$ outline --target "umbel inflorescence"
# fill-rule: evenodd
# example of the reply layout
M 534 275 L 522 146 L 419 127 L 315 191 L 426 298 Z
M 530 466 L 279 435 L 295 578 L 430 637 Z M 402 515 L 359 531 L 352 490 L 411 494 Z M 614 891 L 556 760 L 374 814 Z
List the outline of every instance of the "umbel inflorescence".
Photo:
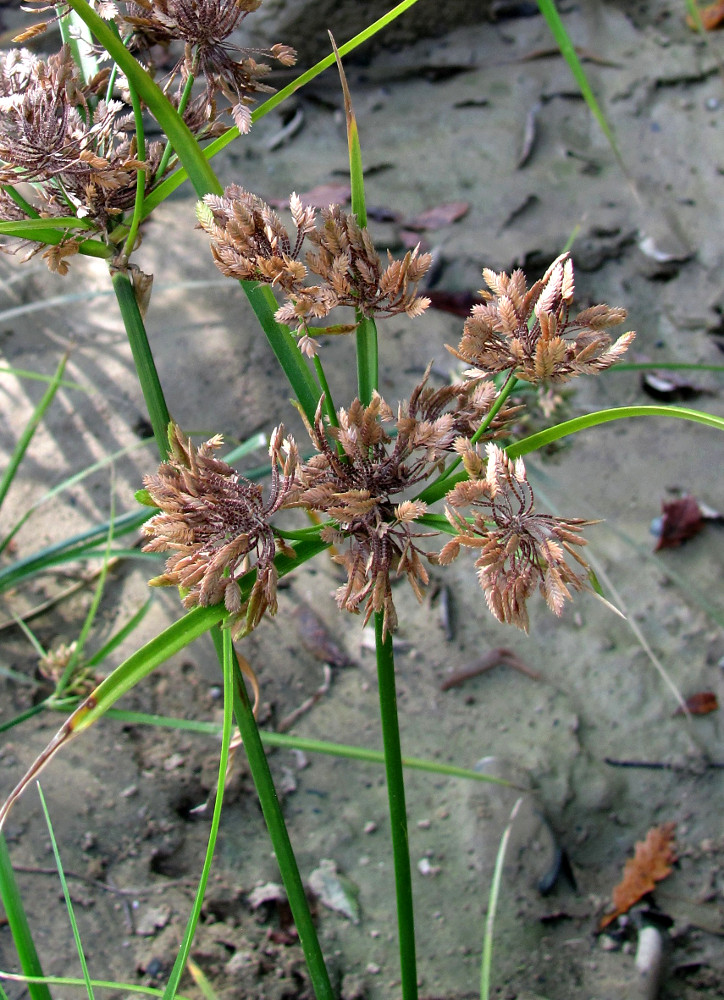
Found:
M 98 52 L 98 71 L 87 80 L 66 44 L 55 54 L 42 60 L 23 48 L 0 53 L 0 216 L 3 221 L 72 217 L 83 222 L 61 233 L 59 244 L 52 245 L 26 240 L 11 249 L 27 248 L 29 256 L 42 250 L 50 268 L 65 275 L 70 257 L 77 253 L 82 239 L 97 236 L 113 245 L 125 240 L 124 217 L 161 179 L 175 163 L 161 142 L 139 139 L 137 112 L 146 110 L 121 73 L 103 64 L 103 52 Z M 249 132 L 252 106 L 257 96 L 274 90 L 264 80 L 271 68 L 266 58 L 288 67 L 295 62 L 294 49 L 281 43 L 264 50 L 241 50 L 230 41 L 231 34 L 248 15 L 259 7 L 261 0 L 103 0 L 95 6 L 100 16 L 114 21 L 127 47 L 141 59 L 197 139 L 217 137 L 232 127 L 217 99 L 223 97 L 240 132 Z M 55 8 L 41 0 L 31 0 L 39 10 L 54 10 L 53 20 L 67 13 L 62 4 Z M 48 27 L 45 21 L 18 38 L 30 38 Z
M 394 260 L 389 253 L 387 267 L 383 266 L 368 231 L 338 205 L 331 205 L 321 211 L 321 227 L 317 227 L 317 214 L 314 208 L 304 205 L 296 194 L 291 195 L 289 205 L 296 232 L 293 242 L 277 213 L 260 198 L 237 185 L 226 187 L 223 197 L 208 195 L 197 209 L 199 223 L 209 236 L 214 261 L 224 275 L 242 280 L 268 283 L 283 293 L 284 301 L 275 314 L 277 321 L 294 327 L 300 336 L 299 348 L 307 355 L 315 354 L 319 345 L 310 335 L 314 321 L 325 318 L 338 306 L 354 309 L 358 317 L 387 317 L 403 313 L 413 318 L 422 314 L 429 304 L 429 299 L 417 295 L 417 285 L 430 266 L 430 254 L 419 254 L 419 248 L 409 251 L 402 260 Z M 352 322 L 334 327 L 317 327 L 317 332 L 352 332 L 357 325 L 352 316 Z M 302 259 L 305 239 L 310 245 Z M 317 279 L 313 284 L 308 278 L 311 274 Z
M 427 561 L 446 566 L 465 548 L 476 549 L 478 577 L 490 612 L 500 621 L 529 629 L 528 600 L 537 588 L 557 615 L 573 591 L 587 587 L 588 567 L 581 554 L 582 529 L 594 521 L 538 513 L 522 459 L 512 461 L 494 440 L 501 437 L 517 409 L 504 402 L 515 378 L 544 384 L 606 369 L 622 355 L 635 335 L 630 331 L 613 343 L 605 329 L 623 321 L 626 312 L 600 304 L 570 317 L 574 285 L 572 260 L 564 254 L 529 289 L 521 271 L 509 275 L 485 270 L 486 304 L 474 307 L 454 353 L 471 366 L 463 381 L 437 389 L 429 386 L 430 370 L 395 412 L 376 391 L 367 405 L 359 399 L 332 414 L 322 396 L 314 419 L 307 427 L 315 453 L 303 463 L 289 444 L 283 479 L 275 472 L 270 500 L 264 508 L 254 499 L 254 516 L 260 518 L 255 537 L 265 545 L 251 545 L 247 528 L 239 533 L 238 549 L 245 561 L 256 552 L 257 582 L 265 579 L 264 608 L 275 610 L 270 538 L 284 545 L 268 518 L 281 507 L 305 509 L 324 518 L 319 537 L 331 546 L 347 578 L 335 593 L 339 608 L 364 615 L 381 614 L 385 634 L 397 626 L 391 579 L 404 576 L 419 599 L 428 581 Z M 293 195 L 289 203 L 296 232 L 294 239 L 265 201 L 234 185 L 220 197 L 207 197 L 197 210 L 201 225 L 210 237 L 213 257 L 222 272 L 234 278 L 268 283 L 283 297 L 276 319 L 296 323 L 303 349 L 312 354 L 318 348 L 310 333 L 326 334 L 329 328 L 310 325 L 337 307 L 353 308 L 356 316 L 419 315 L 428 303 L 415 289 L 430 260 L 416 250 L 382 268 L 368 232 L 335 204 L 318 216 Z M 244 612 L 246 629 L 261 617 L 229 601 L 229 589 L 249 562 L 241 562 L 231 536 L 211 549 L 204 539 L 206 515 L 217 522 L 220 493 L 197 498 L 189 521 L 151 479 L 146 487 L 164 512 L 146 525 L 153 550 L 168 548 L 168 515 L 190 527 L 185 557 L 171 556 L 168 573 L 155 581 L 181 584 L 187 605 L 220 600 L 221 591 L 236 616 Z M 436 553 L 428 540 L 439 532 L 421 495 L 432 477 L 442 474 L 453 457 L 463 461 L 464 475 L 451 478 L 446 498 L 447 531 L 454 536 Z M 194 570 L 183 580 L 179 572 L 192 562 Z M 305 239 L 313 248 L 300 258 Z M 191 451 L 185 447 L 183 463 L 191 462 Z

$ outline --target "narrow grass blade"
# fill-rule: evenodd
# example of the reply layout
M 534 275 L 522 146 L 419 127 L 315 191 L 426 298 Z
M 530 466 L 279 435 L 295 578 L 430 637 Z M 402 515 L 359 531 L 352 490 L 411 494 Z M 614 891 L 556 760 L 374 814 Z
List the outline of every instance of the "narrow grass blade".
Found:
M 54 697 L 60 698 L 77 669 L 83 655 L 84 648 L 100 605 L 105 586 L 110 559 L 111 546 L 113 541 L 113 535 L 115 515 L 115 501 L 112 493 L 111 498 L 111 513 L 104 557 L 92 600 L 76 642 L 75 647 L 55 688 Z
M 274 733 L 260 730 L 260 738 L 265 745 L 276 748 L 301 750 L 305 752 L 317 753 L 369 763 L 384 764 L 384 754 L 380 751 L 360 747 L 297 736 L 285 733 Z M 151 725 L 217 736 L 222 730 L 218 723 L 190 720 L 117 709 L 109 709 L 107 717 L 134 724 Z M 429 773 L 509 786 L 510 782 L 473 770 L 415 757 L 402 757 L 403 767 Z
M 164 1000 L 174 1000 L 180 981 L 188 960 L 193 939 L 200 915 L 219 828 L 232 731 L 233 699 L 233 652 L 229 629 L 223 631 L 223 673 L 224 707 L 221 750 L 215 800 L 210 831 L 202 870 L 191 913 L 188 920 L 186 930 L 163 995 Z
M 629 176 L 613 132 L 606 119 L 594 94 L 584 70 L 576 53 L 573 43 L 564 26 L 553 0 L 537 0 L 539 8 L 548 25 L 553 37 L 569 67 L 583 97 L 609 143 L 614 154 L 625 175 Z
M 45 413 L 52 402 L 59 388 L 68 358 L 68 353 L 65 353 L 61 360 L 47 390 L 36 407 L 31 417 L 23 431 L 0 481 L 0 508 L 3 503 L 25 453 Z
M 54 376 L 48 376 L 38 372 L 7 366 L 0 366 L 0 374 L 11 374 L 18 378 L 24 378 L 29 380 L 50 383 L 54 382 Z M 59 387 L 73 389 L 92 394 L 95 390 L 73 381 L 62 379 L 58 382 Z
M 497 854 L 493 877 L 491 882 L 485 928 L 481 965 L 480 996 L 481 1000 L 489 1000 L 490 994 L 494 925 L 502 878 L 505 855 L 510 837 L 512 826 L 523 799 L 519 798 L 513 807 L 508 824 L 501 838 Z
M 40 784 L 38 783 L 37 788 L 49 833 L 52 848 L 58 872 L 67 911 L 80 963 L 87 994 L 89 1000 L 94 1000 L 94 995 L 87 964 L 68 886 L 48 809 Z
M 599 374 L 606 375 L 619 371 L 631 371 L 670 370 L 701 371 L 705 371 L 724 372 L 724 365 L 675 362 L 619 362 Z
M 43 980 L 43 970 L 37 953 L 23 905 L 21 895 L 15 879 L 4 835 L 0 831 L 0 894 L 8 924 L 20 961 L 20 966 L 25 976 L 35 977 L 33 982 L 27 983 L 31 1000 L 53 1000 L 47 985 Z
M 14 221 L 0 221 L 0 235 L 13 236 L 19 238 L 42 240 L 42 234 L 46 231 L 58 230 L 62 235 L 69 230 L 80 229 L 92 229 L 93 225 L 88 219 L 71 216 L 63 217 L 45 218 Z
M 85 986 L 84 980 L 74 977 L 50 976 L 39 976 L 19 975 L 0 971 L 0 980 L 12 982 L 25 983 L 30 986 L 36 984 L 66 986 Z M 126 982 L 91 979 L 91 985 L 97 989 L 106 989 L 139 994 L 143 996 L 162 997 L 163 993 L 162 989 Z M 177 993 L 176 1000 L 190 1000 L 192 999 Z M 49 1000 L 53 999 L 48 994 Z
M 20 713 L 16 716 L 0 725 L 0 733 L 7 731 L 14 727 L 23 723 L 34 716 L 47 709 L 47 703 L 42 702 Z
M 130 635 L 134 632 L 152 606 L 153 598 L 149 597 L 145 603 L 99 650 L 91 657 L 87 661 L 87 667 L 94 667 L 100 664 Z
M 189 957 L 187 960 L 187 968 L 199 990 L 202 994 L 205 1000 L 218 1000 L 218 995 L 213 989 L 212 985 L 199 966 Z
M 28 239 L 50 245 L 58 245 L 66 238 L 68 230 L 67 226 L 61 230 L 52 228 L 52 223 L 44 218 L 44 225 L 38 228 L 27 228 L 33 225 L 34 220 L 14 222 L 0 222 L 0 235 L 11 235 L 21 239 Z M 107 259 L 113 257 L 113 248 L 97 239 L 81 240 L 78 249 L 79 253 L 96 258 Z M 80 220 L 74 219 L 74 228 L 87 228 L 87 225 L 79 226 Z M 17 227 L 11 231 L 7 228 L 11 226 Z
M 561 438 L 616 420 L 659 416 L 685 420 L 704 425 L 724 432 L 724 418 L 701 411 L 682 407 L 666 405 L 637 405 L 599 410 L 558 424 L 552 427 L 524 438 L 506 448 L 509 458 L 516 458 L 535 451 Z M 419 497 L 430 505 L 440 499 L 458 483 L 467 478 L 465 473 L 457 473 L 435 482 L 425 489 Z
M 563 422 L 545 430 L 529 436 L 506 448 L 507 453 L 512 459 L 542 448 L 553 441 L 614 420 L 644 417 L 660 416 L 686 420 L 724 431 L 724 418 L 698 410 L 683 407 L 660 405 L 636 405 L 600 410 Z
M 366 227 L 367 221 L 363 169 L 358 127 L 352 104 L 351 96 L 339 51 L 330 32 L 330 37 L 335 56 L 343 94 L 345 111 L 350 172 L 351 200 L 352 211 L 361 227 Z M 378 347 L 377 330 L 374 320 L 357 309 L 356 316 L 358 327 L 356 333 L 356 349 L 359 398 L 364 405 L 370 404 L 373 392 L 378 388 Z

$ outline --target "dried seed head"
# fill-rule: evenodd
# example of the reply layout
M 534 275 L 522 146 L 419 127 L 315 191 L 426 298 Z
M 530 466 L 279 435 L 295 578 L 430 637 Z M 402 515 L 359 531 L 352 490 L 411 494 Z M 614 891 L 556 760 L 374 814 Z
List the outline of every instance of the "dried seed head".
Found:
M 199 223 L 211 238 L 212 255 L 222 274 L 242 280 L 255 280 L 272 284 L 283 292 L 286 300 L 274 314 L 278 322 L 294 327 L 300 336 L 300 349 L 312 356 L 319 346 L 309 334 L 315 332 L 312 324 L 341 306 L 352 307 L 363 315 L 381 317 L 404 313 L 413 318 L 421 314 L 430 302 L 416 295 L 416 286 L 430 265 L 430 254 L 420 254 L 418 246 L 398 262 L 388 255 L 389 265 L 383 269 L 368 231 L 358 226 L 355 218 L 334 205 L 322 211 L 322 228 L 317 230 L 315 209 L 303 206 L 296 193 L 290 197 L 290 209 L 296 229 L 294 244 L 278 216 L 264 201 L 237 185 L 230 185 L 221 197 L 210 195 L 197 208 Z M 339 334 L 355 331 L 357 323 L 318 328 L 321 333 Z M 301 253 L 305 238 L 312 245 L 301 262 Z M 321 280 L 315 285 L 305 283 L 310 272 Z
M 448 347 L 451 352 L 476 370 L 471 374 L 476 377 L 512 370 L 518 378 L 535 383 L 546 382 L 561 383 L 581 374 L 590 374 L 606 369 L 619 360 L 634 339 L 634 332 L 625 333 L 613 344 L 605 329 L 623 322 L 627 314 L 623 309 L 597 305 L 570 318 L 569 311 L 574 291 L 573 265 L 568 255 L 563 253 L 550 267 L 544 276 L 528 290 L 523 271 L 517 270 L 510 275 L 485 269 L 482 273 L 488 287 L 479 293 L 486 301 L 473 307 L 464 327 L 462 339 L 456 349 Z
M 169 435 L 171 455 L 154 476 L 145 477 L 144 484 L 151 498 L 161 511 L 144 525 L 144 533 L 149 539 L 143 551 L 172 551 L 164 574 L 150 582 L 155 586 L 175 585 L 184 590 L 184 606 L 211 605 L 224 601 L 235 635 L 254 629 L 267 609 L 273 615 L 277 609 L 276 593 L 277 573 L 274 563 L 276 541 L 269 520 L 276 511 L 292 502 L 295 494 L 298 453 L 293 440 L 285 438 L 283 427 L 276 428 L 271 439 L 272 479 L 269 497 L 265 502 L 261 486 L 242 478 L 226 463 L 213 456 L 223 441 L 218 435 L 196 449 L 173 423 Z M 238 580 L 253 564 L 256 571 L 256 579 L 248 595 L 242 596 Z
M 471 385 L 448 386 L 435 390 L 427 386 L 429 370 L 408 399 L 399 404 L 396 420 L 392 410 L 377 392 L 366 407 L 357 399 L 338 413 L 338 426 L 325 425 L 320 404 L 313 427 L 307 428 L 318 453 L 300 469 L 298 504 L 334 519 L 338 525 L 323 530 L 322 537 L 342 550 L 335 558 L 346 570 L 347 581 L 335 594 L 339 607 L 355 613 L 363 608 L 366 622 L 374 611 L 382 614 L 384 631 L 394 631 L 397 621 L 390 581 L 391 572 L 405 576 L 419 599 L 429 578 L 417 540 L 424 533 L 414 531 L 414 523 L 427 509 L 422 502 L 401 499 L 402 494 L 435 473 L 444 454 L 452 452 L 457 435 L 471 433 L 493 401 Z M 388 432 L 395 426 L 396 436 Z
M 180 76 L 180 88 L 189 77 L 205 78 L 207 107 L 216 113 L 214 99 L 220 92 L 230 101 L 232 116 L 240 132 L 247 133 L 251 125 L 251 107 L 257 94 L 273 92 L 273 88 L 262 82 L 271 70 L 267 63 L 257 61 L 256 57 L 272 59 L 284 66 L 292 66 L 296 60 L 296 54 L 290 46 L 277 44 L 268 49 L 245 49 L 230 43 L 229 38 L 248 15 L 260 6 L 261 0 L 136 0 L 122 4 L 125 12 L 117 17 L 125 35 L 130 27 L 133 33 L 129 43 L 132 50 L 142 54 L 145 61 L 149 61 L 158 45 L 167 50 L 174 42 L 183 42 L 183 54 L 171 71 L 170 77 Z
M 527 602 L 537 585 L 553 613 L 560 615 L 565 601 L 571 597 L 570 588 L 580 590 L 586 586 L 586 573 L 575 573 L 566 560 L 570 556 L 587 571 L 588 565 L 575 549 L 586 544 L 580 533 L 583 527 L 596 522 L 579 519 L 565 519 L 535 512 L 533 492 L 528 482 L 522 458 L 512 460 L 496 445 L 489 442 L 486 448 L 487 461 L 484 466 L 479 452 L 471 446 L 460 448 L 471 479 L 460 483 L 448 493 L 446 514 L 457 535 L 442 548 L 438 558 L 439 564 L 447 564 L 456 558 L 463 546 L 478 549 L 480 554 L 476 562 L 478 577 L 491 613 L 501 622 L 513 624 L 527 632 L 529 627 Z M 473 511 L 472 524 L 464 518 L 459 510 L 470 506 Z

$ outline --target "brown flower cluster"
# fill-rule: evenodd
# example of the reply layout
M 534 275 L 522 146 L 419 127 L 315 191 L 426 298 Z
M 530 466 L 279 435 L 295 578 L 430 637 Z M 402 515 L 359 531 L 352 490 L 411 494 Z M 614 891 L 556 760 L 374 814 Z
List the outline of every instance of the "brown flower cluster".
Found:
M 256 61 L 258 56 L 273 59 L 285 66 L 292 66 L 296 60 L 296 53 L 289 46 L 278 44 L 263 50 L 243 50 L 227 40 L 249 14 L 260 6 L 262 0 L 130 0 L 124 3 L 106 4 L 106 8 L 112 8 L 125 37 L 129 27 L 133 32 L 128 44 L 132 50 L 142 54 L 146 61 L 152 62 L 155 49 L 167 50 L 175 42 L 183 43 L 183 52 L 169 74 L 169 80 L 179 77 L 179 92 L 189 77 L 204 79 L 206 87 L 206 103 L 208 115 L 213 117 L 217 114 L 215 98 L 220 92 L 230 103 L 234 122 L 241 133 L 247 133 L 251 125 L 251 106 L 256 95 L 274 90 L 262 81 L 271 69 L 267 63 Z
M 248 132 L 251 125 L 250 108 L 257 94 L 273 92 L 273 88 L 261 81 L 270 73 L 270 66 L 254 57 L 274 59 L 284 66 L 293 66 L 297 53 L 288 45 L 276 44 L 267 49 L 243 49 L 228 40 L 249 14 L 260 7 L 262 0 L 96 0 L 96 12 L 106 20 L 114 20 L 129 49 L 154 73 L 167 63 L 169 50 L 182 46 L 182 53 L 165 76 L 165 91 L 170 94 L 176 84 L 176 100 L 180 96 L 188 79 L 203 79 L 205 83 L 205 121 L 208 126 L 219 117 L 215 99 L 220 93 L 230 102 L 233 120 L 242 134 Z M 53 21 L 69 10 L 62 3 L 54 7 L 45 0 L 27 0 L 37 11 L 54 10 Z M 51 20 L 34 25 L 15 40 L 25 41 L 46 30 Z
M 169 431 L 171 454 L 155 475 L 144 478 L 144 485 L 151 500 L 161 511 L 144 525 L 144 533 L 149 539 L 143 551 L 175 553 L 167 560 L 165 573 L 150 582 L 155 586 L 175 585 L 183 589 L 185 607 L 212 605 L 223 601 L 230 614 L 234 636 L 244 634 L 254 628 L 267 610 L 273 615 L 277 610 L 275 553 L 284 545 L 277 542 L 269 521 L 273 514 L 293 500 L 299 456 L 293 440 L 285 438 L 282 425 L 273 432 L 269 449 L 272 465 L 269 497 L 265 502 L 261 486 L 242 478 L 226 463 L 213 456 L 223 441 L 218 435 L 195 449 L 176 425 L 171 424 Z M 238 579 L 252 567 L 252 557 L 257 576 L 247 599 L 243 601 Z
M 424 502 L 402 499 L 402 495 L 424 481 L 440 466 L 441 458 L 452 450 L 457 436 L 471 434 L 496 397 L 493 387 L 448 386 L 434 391 L 427 385 L 427 373 L 408 400 L 398 406 L 397 418 L 377 392 L 367 407 L 356 399 L 348 409 L 339 409 L 338 426 L 324 425 L 321 402 L 313 426 L 307 429 L 318 453 L 300 468 L 298 504 L 332 518 L 337 524 L 322 529 L 322 538 L 342 551 L 334 557 L 346 570 L 347 580 L 335 593 L 338 607 L 357 613 L 363 604 L 365 623 L 374 611 L 382 613 L 384 633 L 396 629 L 397 619 L 391 591 L 391 572 L 406 576 L 418 599 L 429 578 L 415 539 L 423 536 L 413 530 L 414 521 L 427 510 Z M 385 424 L 394 426 L 396 433 L 394 437 L 385 430 Z
M 198 205 L 197 214 L 200 225 L 210 235 L 212 255 L 222 274 L 239 279 L 262 281 L 279 288 L 286 300 L 276 313 L 277 322 L 293 325 L 301 336 L 300 347 L 307 355 L 315 354 L 318 345 L 310 336 L 309 322 L 325 317 L 337 306 L 353 307 L 363 317 L 382 317 L 404 313 L 411 317 L 419 316 L 429 305 L 429 300 L 416 294 L 417 285 L 431 263 L 430 254 L 420 254 L 418 248 L 408 252 L 402 260 L 394 260 L 388 253 L 388 265 L 383 267 L 367 230 L 359 226 L 354 216 L 333 205 L 321 211 L 322 223 L 318 229 L 315 209 L 303 206 L 296 193 L 290 197 L 290 209 L 296 230 L 294 244 L 276 212 L 259 198 L 235 184 L 226 188 L 223 197 L 209 195 Z M 323 328 L 319 332 L 351 332 L 356 324 Z M 305 239 L 311 244 L 302 261 L 300 257 Z M 318 284 L 305 283 L 309 273 L 318 277 Z
M 510 370 L 519 378 L 534 383 L 560 383 L 580 374 L 590 374 L 604 370 L 619 360 L 635 337 L 633 332 L 624 333 L 613 345 L 605 329 L 624 322 L 626 310 L 601 304 L 586 309 L 571 318 L 569 312 L 574 292 L 573 264 L 568 254 L 562 254 L 549 268 L 543 277 L 528 289 L 524 273 L 518 269 L 510 275 L 486 269 L 482 273 L 488 287 L 478 292 L 487 302 L 473 306 L 470 317 L 466 320 L 462 338 L 457 348 L 448 350 L 473 368 L 472 377 L 483 377 Z
M 127 108 L 119 101 L 98 99 L 98 90 L 103 88 L 107 71 L 84 85 L 67 46 L 44 62 L 22 48 L 0 55 L 0 184 L 33 184 L 30 209 L 42 217 L 76 216 L 94 224 L 83 231 L 86 236 L 96 232 L 106 233 L 135 201 L 138 170 L 146 170 L 149 183 L 162 155 L 160 143 L 148 144 L 144 162 L 138 160 L 135 138 L 129 137 Z M 65 248 L 49 248 L 46 255 L 52 269 L 64 271 L 64 258 L 78 246 L 72 238 Z M 4 219 L 26 218 L 31 214 L 25 206 L 10 207 L 8 194 L 3 200 Z
M 512 460 L 495 444 L 487 443 L 487 462 L 467 440 L 457 444 L 470 479 L 459 483 L 447 495 L 446 515 L 457 535 L 443 547 L 436 560 L 443 566 L 456 558 L 463 546 L 477 549 L 481 552 L 475 564 L 490 612 L 501 622 L 513 624 L 527 632 L 529 624 L 526 602 L 538 586 L 551 610 L 559 616 L 565 600 L 571 596 L 569 587 L 580 591 L 586 584 L 586 573 L 576 573 L 566 561 L 568 555 L 587 571 L 588 565 L 575 549 L 586 544 L 580 533 L 582 528 L 595 522 L 579 519 L 565 519 L 535 512 L 533 492 L 527 479 L 523 459 Z M 473 511 L 472 523 L 465 519 L 459 510 L 470 507 Z

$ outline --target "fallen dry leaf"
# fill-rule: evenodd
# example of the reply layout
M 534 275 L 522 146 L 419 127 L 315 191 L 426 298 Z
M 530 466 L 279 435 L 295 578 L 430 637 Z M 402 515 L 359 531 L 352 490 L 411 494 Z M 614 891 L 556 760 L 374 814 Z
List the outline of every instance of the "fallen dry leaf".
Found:
M 655 550 L 672 547 L 677 547 L 700 532 L 704 525 L 704 521 L 702 511 L 697 501 L 693 496 L 688 495 L 668 503 L 662 502 L 662 518 L 660 535 Z
M 598 929 L 603 930 L 619 916 L 627 912 L 637 902 L 653 890 L 656 884 L 671 873 L 673 863 L 676 859 L 674 848 L 674 834 L 676 823 L 670 822 L 649 830 L 644 841 L 635 843 L 635 856 L 626 862 L 622 881 L 613 889 L 612 898 L 614 910 L 602 918 Z
M 406 229 L 423 230 L 438 229 L 451 224 L 464 216 L 468 211 L 471 205 L 467 202 L 451 202 L 438 205 L 423 212 L 411 219 L 406 221 Z
M 718 700 L 715 693 L 708 691 L 703 691 L 694 694 L 685 700 L 685 704 L 689 713 L 693 715 L 704 715 L 719 709 Z M 676 717 L 684 714 L 684 709 L 680 706 L 674 713 Z
M 712 30 L 720 26 L 724 21 L 724 4 L 723 0 L 718 1 L 704 8 L 701 8 L 699 12 L 705 30 Z M 688 26 L 694 30 L 698 30 L 698 25 L 694 19 L 689 14 L 686 19 Z

